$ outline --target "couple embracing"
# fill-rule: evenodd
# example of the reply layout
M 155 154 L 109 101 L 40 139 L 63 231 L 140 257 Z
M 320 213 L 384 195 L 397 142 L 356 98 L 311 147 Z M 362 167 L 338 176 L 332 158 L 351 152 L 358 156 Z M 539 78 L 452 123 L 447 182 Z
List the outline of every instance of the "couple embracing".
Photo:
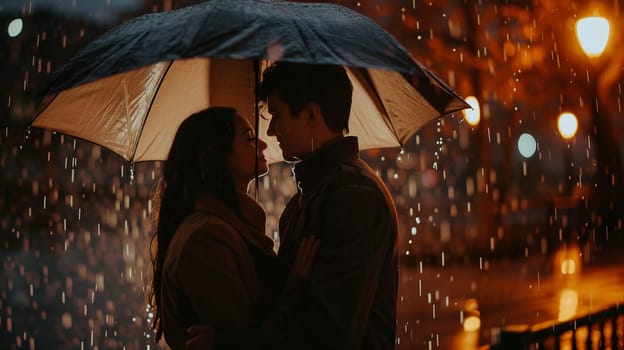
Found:
M 298 190 L 285 207 L 279 222 L 280 247 L 275 255 L 272 240 L 265 235 L 265 212 L 257 202 L 247 194 L 248 185 L 256 176 L 256 144 L 260 155 L 266 147 L 246 120 L 232 108 L 214 107 L 192 115 L 180 125 L 164 168 L 164 175 L 155 194 L 158 206 L 153 244 L 153 279 L 148 301 L 155 309 L 154 327 L 157 341 L 162 335 L 172 349 L 394 349 L 398 279 L 397 224 L 396 211 L 389 192 L 380 179 L 358 155 L 358 139 L 347 135 L 353 88 L 343 67 L 338 66 L 312 65 L 278 62 L 266 70 L 259 88 L 260 95 L 267 103 L 271 118 L 267 135 L 276 137 L 286 161 L 292 163 Z M 262 154 L 257 165 L 261 174 L 269 170 Z

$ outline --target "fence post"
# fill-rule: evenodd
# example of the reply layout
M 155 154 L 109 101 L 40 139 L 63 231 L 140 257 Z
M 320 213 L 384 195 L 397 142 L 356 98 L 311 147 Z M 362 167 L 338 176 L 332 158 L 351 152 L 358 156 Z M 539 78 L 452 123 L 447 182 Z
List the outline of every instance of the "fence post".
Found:
M 498 341 L 493 341 L 493 350 L 501 349 L 510 350 L 528 350 L 530 343 L 529 339 L 530 333 L 530 327 L 527 325 L 509 325 L 502 328 L 498 337 Z

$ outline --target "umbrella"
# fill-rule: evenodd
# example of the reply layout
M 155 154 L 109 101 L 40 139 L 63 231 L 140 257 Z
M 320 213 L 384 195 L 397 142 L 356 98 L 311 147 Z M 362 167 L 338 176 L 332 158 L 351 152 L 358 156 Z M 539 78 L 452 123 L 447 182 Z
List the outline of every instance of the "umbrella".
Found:
M 88 140 L 112 150 L 131 162 L 166 159 L 173 137 L 178 126 L 188 115 L 210 106 L 234 106 L 243 116 L 256 119 L 259 137 L 270 144 L 264 154 L 269 162 L 280 161 L 281 152 L 275 140 L 266 136 L 268 121 L 259 117 L 255 88 L 263 67 L 276 60 L 304 63 L 341 65 L 345 67 L 354 86 L 353 101 L 349 126 L 350 134 L 358 136 L 362 149 L 400 146 L 422 126 L 433 119 L 467 108 L 468 104 L 425 67 L 417 61 L 389 34 L 367 17 L 342 6 L 326 3 L 299 3 L 271 0 L 211 0 L 173 11 L 144 15 L 117 26 L 91 42 L 53 75 L 45 96 L 31 125 L 60 132 Z

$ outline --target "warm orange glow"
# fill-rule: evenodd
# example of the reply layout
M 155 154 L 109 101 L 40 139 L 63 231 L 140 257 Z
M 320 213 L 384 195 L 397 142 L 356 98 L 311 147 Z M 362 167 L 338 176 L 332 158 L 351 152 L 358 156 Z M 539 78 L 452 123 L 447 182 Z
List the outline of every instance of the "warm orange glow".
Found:
M 481 322 L 479 317 L 477 316 L 470 316 L 464 319 L 463 325 L 464 331 L 468 332 L 472 332 L 476 331 L 480 329 Z
M 576 271 L 576 263 L 575 263 L 574 259 L 566 259 L 562 262 L 561 267 L 561 273 L 564 275 L 571 275 L 575 273 Z
M 578 301 L 578 294 L 575 290 L 569 289 L 565 289 L 560 293 L 559 314 L 559 321 L 564 321 L 570 319 L 575 316 L 577 311 Z
M 480 329 L 481 322 L 479 317 L 480 313 L 478 310 L 478 303 L 477 299 L 470 298 L 465 301 L 464 306 L 464 310 L 467 316 L 463 321 L 463 325 L 464 331 L 468 332 L 472 332 L 476 331 Z
M 588 57 L 598 57 L 604 52 L 609 38 L 610 28 L 608 20 L 603 17 L 587 17 L 581 19 L 576 22 L 576 33 L 581 47 Z

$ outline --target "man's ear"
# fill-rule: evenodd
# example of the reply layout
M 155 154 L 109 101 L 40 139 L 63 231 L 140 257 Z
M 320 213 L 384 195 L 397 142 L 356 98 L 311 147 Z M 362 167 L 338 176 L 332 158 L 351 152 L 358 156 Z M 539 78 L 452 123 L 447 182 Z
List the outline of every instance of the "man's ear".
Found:
M 320 120 L 321 121 L 323 120 L 319 104 L 316 102 L 308 102 L 304 107 L 305 112 L 306 110 L 306 116 L 310 122 L 316 123 Z

